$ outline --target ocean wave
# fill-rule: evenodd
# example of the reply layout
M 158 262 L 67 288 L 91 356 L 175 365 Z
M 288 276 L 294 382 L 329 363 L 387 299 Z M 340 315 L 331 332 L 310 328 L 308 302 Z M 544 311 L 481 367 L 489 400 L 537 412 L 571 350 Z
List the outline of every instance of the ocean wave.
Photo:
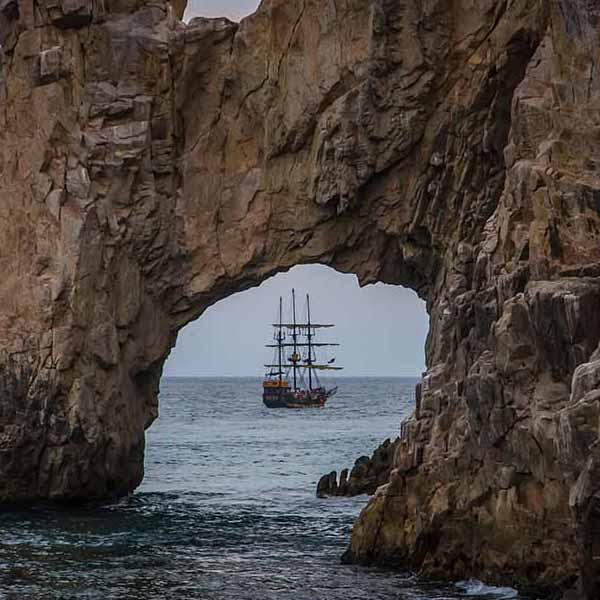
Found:
M 485 596 L 495 600 L 509 600 L 518 598 L 518 593 L 515 589 L 508 587 L 499 587 L 489 586 L 478 580 L 469 580 L 457 583 L 456 586 L 468 596 Z

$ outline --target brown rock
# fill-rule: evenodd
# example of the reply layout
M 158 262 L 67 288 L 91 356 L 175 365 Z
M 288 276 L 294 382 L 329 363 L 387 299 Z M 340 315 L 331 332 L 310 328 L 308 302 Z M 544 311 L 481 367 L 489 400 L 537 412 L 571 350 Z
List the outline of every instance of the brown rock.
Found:
M 328 474 L 322 476 L 318 483 L 317 488 L 317 497 L 324 498 L 337 495 L 338 484 L 337 481 L 337 471 L 333 471 Z

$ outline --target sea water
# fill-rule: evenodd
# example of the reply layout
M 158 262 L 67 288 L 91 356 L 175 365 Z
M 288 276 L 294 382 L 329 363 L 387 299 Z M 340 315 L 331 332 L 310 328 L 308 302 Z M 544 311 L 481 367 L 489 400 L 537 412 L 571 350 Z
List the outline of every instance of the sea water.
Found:
M 325 408 L 299 411 L 267 409 L 262 405 L 260 379 L 164 379 L 161 384 L 160 417 L 147 434 L 146 480 L 134 495 L 99 507 L 62 511 L 43 509 L 0 514 L 0 599 L 174 600 L 179 599 L 226 600 L 455 600 L 463 598 L 495 600 L 519 597 L 512 589 L 489 588 L 478 582 L 445 585 L 426 581 L 410 574 L 340 564 L 340 557 L 347 545 L 353 521 L 368 498 L 316 499 L 316 481 L 325 472 L 351 466 L 358 455 L 371 453 L 385 438 L 397 436 L 401 420 L 412 411 L 415 381 L 407 379 L 340 378 L 338 393 Z

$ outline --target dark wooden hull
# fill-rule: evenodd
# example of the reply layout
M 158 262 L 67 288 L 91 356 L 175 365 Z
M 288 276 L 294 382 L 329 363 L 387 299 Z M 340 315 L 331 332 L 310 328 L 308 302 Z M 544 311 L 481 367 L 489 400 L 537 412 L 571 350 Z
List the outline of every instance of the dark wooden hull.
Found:
M 265 388 L 263 395 L 263 403 L 269 408 L 289 408 L 293 409 L 312 408 L 320 408 L 324 407 L 328 399 L 332 397 L 336 392 L 337 388 L 326 390 L 314 390 L 311 392 L 299 392 L 295 393 L 288 389 L 269 389 Z

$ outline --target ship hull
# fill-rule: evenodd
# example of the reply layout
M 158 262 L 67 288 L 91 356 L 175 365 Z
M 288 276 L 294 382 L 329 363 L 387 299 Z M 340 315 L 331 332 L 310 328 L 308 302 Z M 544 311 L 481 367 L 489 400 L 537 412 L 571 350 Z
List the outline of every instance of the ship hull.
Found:
M 263 395 L 263 402 L 267 408 L 286 408 L 291 409 L 320 408 L 324 407 L 328 399 L 336 393 L 337 387 L 329 390 L 314 390 L 310 392 L 294 392 L 288 389 L 265 389 Z

